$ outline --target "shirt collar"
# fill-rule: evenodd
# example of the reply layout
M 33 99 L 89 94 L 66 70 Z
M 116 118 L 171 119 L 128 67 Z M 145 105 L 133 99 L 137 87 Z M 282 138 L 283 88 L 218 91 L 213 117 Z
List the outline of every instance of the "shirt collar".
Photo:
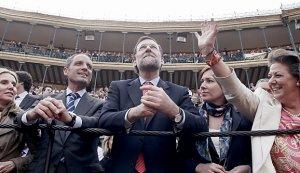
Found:
M 76 92 L 77 93 L 81 96 L 79 97 L 81 97 L 85 94 L 86 90 L 87 89 L 83 89 Z M 67 95 L 73 92 L 71 89 L 67 88 L 66 91 L 66 95 Z
M 159 75 L 158 77 L 155 78 L 149 81 L 150 82 L 155 86 L 157 86 L 158 83 L 160 79 Z M 142 86 L 147 80 L 146 80 L 140 76 L 139 75 L 139 79 Z
M 25 91 L 23 92 L 18 95 L 20 99 L 21 98 L 25 98 L 28 93 L 29 92 Z

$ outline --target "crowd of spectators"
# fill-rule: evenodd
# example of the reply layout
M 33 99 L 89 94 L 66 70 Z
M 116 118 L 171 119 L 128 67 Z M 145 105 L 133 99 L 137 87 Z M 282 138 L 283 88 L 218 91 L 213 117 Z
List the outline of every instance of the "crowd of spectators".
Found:
M 59 89 L 54 86 L 50 84 L 46 84 L 43 86 L 37 84 L 33 84 L 30 90 L 30 93 L 37 96 L 49 96 L 49 95 L 61 93 L 65 91 L 64 89 Z M 90 95 L 101 100 L 105 101 L 107 97 L 108 91 L 108 87 L 106 86 L 104 87 L 100 87 L 98 88 L 94 91 L 89 91 Z
M 63 44 L 56 48 L 50 40 L 49 46 L 42 46 L 35 44 L 34 45 L 30 44 L 25 44 L 20 42 L 12 41 L 3 41 L 3 43 L 0 42 L 0 51 L 5 51 L 9 52 L 25 54 L 42 56 L 55 58 L 64 59 L 75 53 L 87 53 L 91 55 L 93 61 L 102 62 L 111 62 L 128 63 L 132 63 L 132 54 L 126 53 L 102 51 L 91 51 L 83 49 L 74 50 L 66 49 Z M 253 55 L 259 53 L 264 53 L 268 52 L 273 49 L 270 47 L 267 49 L 257 49 L 245 50 L 241 51 L 241 50 L 230 51 L 226 49 L 220 52 L 222 55 L 225 61 L 236 61 L 249 60 L 253 59 Z M 175 53 L 173 54 L 165 54 L 163 55 L 165 63 L 169 64 L 176 63 L 204 63 L 204 58 L 198 53 Z M 283 48 L 292 50 L 291 46 L 286 46 Z M 299 46 L 296 48 L 299 49 Z

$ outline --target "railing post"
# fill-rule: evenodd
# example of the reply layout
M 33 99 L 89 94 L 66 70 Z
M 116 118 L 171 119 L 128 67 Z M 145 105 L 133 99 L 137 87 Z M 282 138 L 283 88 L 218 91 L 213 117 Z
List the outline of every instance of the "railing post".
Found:
M 49 171 L 50 165 L 50 161 L 52 153 L 53 147 L 54 142 L 55 130 L 52 129 L 52 126 L 54 121 L 51 122 L 51 123 L 47 125 L 47 129 L 46 130 L 49 137 L 49 141 L 47 151 L 46 160 L 45 164 L 44 173 L 48 173 Z

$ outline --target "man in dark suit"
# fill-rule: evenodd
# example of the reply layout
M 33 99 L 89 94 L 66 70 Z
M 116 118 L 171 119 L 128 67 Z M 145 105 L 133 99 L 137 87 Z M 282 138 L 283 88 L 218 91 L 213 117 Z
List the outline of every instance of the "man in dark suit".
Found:
M 32 109 L 23 114 L 21 118 L 22 123 L 28 125 L 40 122 L 41 118 L 43 122 L 51 120 L 53 124 L 68 125 L 77 128 L 81 128 L 94 127 L 98 125 L 98 118 L 102 105 L 100 100 L 93 98 L 87 93 L 86 88 L 90 82 L 92 77 L 92 62 L 87 54 L 75 54 L 67 59 L 64 69 L 64 73 L 68 79 L 68 85 L 66 91 L 53 97 L 47 97 L 42 100 Z M 49 173 L 81 173 L 100 172 L 101 169 L 97 155 L 97 149 L 99 138 L 96 136 L 75 132 L 65 131 L 55 131 L 53 150 L 51 156 Z M 29 171 L 39 173 L 44 171 L 45 161 L 49 140 L 49 136 L 43 129 L 40 139 L 37 144 L 37 151 L 34 159 L 30 166 Z
M 16 87 L 17 89 L 17 95 L 15 99 L 15 101 L 16 105 L 20 107 L 21 109 L 25 110 L 29 109 L 38 98 L 38 97 L 31 94 L 29 92 L 31 88 L 32 84 L 32 77 L 28 72 L 24 71 L 16 71 L 17 77 L 18 75 L 18 80 L 19 82 Z
M 195 129 L 202 131 L 208 130 L 204 120 L 201 120 L 196 109 L 191 100 L 188 94 L 188 89 L 160 79 L 159 75 L 161 67 L 163 63 L 161 46 L 152 38 L 145 35 L 139 39 L 134 50 L 134 65 L 140 78 L 131 80 L 113 81 L 110 86 L 107 101 L 104 105 L 101 114 L 99 122 L 101 127 L 116 132 L 114 136 L 111 153 L 111 162 L 105 172 L 112 173 L 145 173 L 173 173 L 177 171 L 176 164 L 176 138 L 173 136 L 162 137 L 154 136 L 131 136 L 127 134 L 128 131 L 133 130 L 164 131 L 182 130 L 185 133 L 191 133 Z

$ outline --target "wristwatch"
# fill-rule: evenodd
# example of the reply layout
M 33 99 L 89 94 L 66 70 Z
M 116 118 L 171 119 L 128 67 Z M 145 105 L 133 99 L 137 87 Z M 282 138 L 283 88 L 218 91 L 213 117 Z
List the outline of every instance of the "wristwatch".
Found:
M 76 121 L 76 114 L 72 112 L 69 112 L 69 114 L 71 117 L 71 121 L 66 123 L 64 123 L 68 126 L 74 127 L 73 126 L 75 125 Z
M 181 108 L 179 108 L 179 113 L 175 115 L 174 121 L 176 124 L 180 124 L 182 122 L 183 118 L 183 112 Z

